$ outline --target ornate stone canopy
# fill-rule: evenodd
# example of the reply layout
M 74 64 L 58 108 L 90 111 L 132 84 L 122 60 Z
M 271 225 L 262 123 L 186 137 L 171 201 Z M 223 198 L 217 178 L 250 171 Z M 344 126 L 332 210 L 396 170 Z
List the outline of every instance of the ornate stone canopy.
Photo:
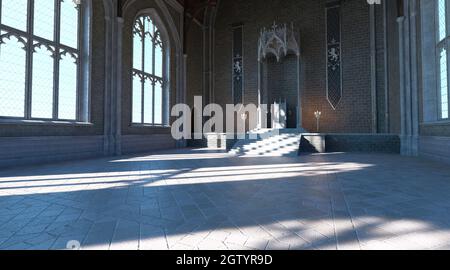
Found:
M 262 28 L 260 35 L 258 49 L 258 61 L 263 61 L 268 55 L 272 55 L 276 57 L 278 61 L 290 53 L 292 53 L 298 56 L 300 55 L 300 49 L 296 37 L 294 30 L 294 26 L 292 22 L 289 29 L 286 24 L 279 26 L 275 22 L 270 29 Z
M 264 61 L 268 56 L 274 56 L 280 63 L 287 55 L 294 55 L 298 57 L 294 60 L 298 63 L 294 74 L 296 78 L 297 98 L 293 99 L 293 92 L 289 100 L 290 114 L 289 112 L 290 121 L 294 119 L 296 123 L 290 122 L 291 125 L 296 124 L 296 128 L 301 128 L 302 124 L 301 96 L 300 85 L 300 48 L 298 40 L 298 34 L 294 30 L 293 22 L 289 28 L 287 24 L 279 25 L 275 23 L 269 28 L 263 28 L 260 33 L 260 37 L 258 43 L 258 98 L 260 107 L 258 117 L 258 128 L 266 128 L 267 119 L 264 110 L 261 105 L 270 103 L 269 98 L 272 90 L 277 91 L 284 89 L 271 89 L 268 84 L 272 79 L 268 77 L 269 70 L 268 67 L 271 63 Z M 272 128 L 283 128 L 287 127 L 287 116 L 288 102 L 275 102 L 272 106 L 273 110 L 271 111 L 272 121 Z M 276 87 L 285 87 L 279 85 Z M 287 97 L 281 97 L 283 100 Z

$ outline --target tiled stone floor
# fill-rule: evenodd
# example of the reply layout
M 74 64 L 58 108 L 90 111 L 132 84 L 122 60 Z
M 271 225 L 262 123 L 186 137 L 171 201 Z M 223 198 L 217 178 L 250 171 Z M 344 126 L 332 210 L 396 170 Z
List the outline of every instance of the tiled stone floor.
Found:
M 303 156 L 293 158 L 271 157 L 237 158 L 226 154 L 189 150 L 180 150 L 147 156 L 116 159 L 98 159 L 0 171 L 0 249 L 65 249 L 69 240 L 80 241 L 82 249 L 450 249 L 450 168 L 443 164 L 392 155 L 362 154 L 334 154 Z

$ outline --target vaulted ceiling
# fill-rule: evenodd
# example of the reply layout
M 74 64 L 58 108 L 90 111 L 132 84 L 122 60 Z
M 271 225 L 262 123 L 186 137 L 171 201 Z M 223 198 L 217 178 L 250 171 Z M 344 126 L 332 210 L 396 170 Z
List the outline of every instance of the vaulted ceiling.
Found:
M 205 12 L 205 9 L 210 6 L 216 6 L 217 4 L 217 0 L 177 0 L 178 2 L 184 6 L 186 13 L 187 14 L 196 19 L 200 21 L 203 21 L 203 17 Z
M 186 13 L 190 18 L 194 17 L 198 20 L 202 22 L 205 11 L 205 9 L 209 6 L 216 6 L 218 0 L 177 0 L 184 8 Z M 121 9 L 126 0 L 119 0 L 119 16 L 121 13 Z
M 209 2 L 218 2 L 215 0 L 214 1 L 208 0 L 176 0 L 181 4 L 187 9 L 189 9 L 204 5 L 208 3 Z
M 204 1 L 205 0 L 177 0 L 178 2 L 184 6 L 190 6 L 198 4 Z

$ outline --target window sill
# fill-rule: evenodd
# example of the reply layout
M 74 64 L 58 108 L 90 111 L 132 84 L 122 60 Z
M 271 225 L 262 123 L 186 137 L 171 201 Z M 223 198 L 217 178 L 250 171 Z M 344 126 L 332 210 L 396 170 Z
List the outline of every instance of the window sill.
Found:
M 428 122 L 423 122 L 419 125 L 425 126 L 440 125 L 450 125 L 450 119 L 443 120 Z
M 134 128 L 144 128 L 161 129 L 170 129 L 171 127 L 172 126 L 164 125 L 158 125 L 142 124 L 131 124 L 131 127 Z
M 0 119 L 0 125 L 15 125 L 44 126 L 76 126 L 83 127 L 92 126 L 95 124 L 88 122 L 64 121 L 42 120 L 34 120 L 14 119 Z

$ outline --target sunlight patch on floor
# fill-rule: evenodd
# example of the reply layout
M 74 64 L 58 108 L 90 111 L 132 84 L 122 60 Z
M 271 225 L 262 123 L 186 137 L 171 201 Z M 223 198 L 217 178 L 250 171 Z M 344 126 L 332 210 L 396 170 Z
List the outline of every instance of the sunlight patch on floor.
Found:
M 349 162 L 338 163 L 322 162 L 315 163 L 305 163 L 301 164 L 293 163 L 265 165 L 232 166 L 214 167 L 207 167 L 189 170 L 185 169 L 176 170 L 174 169 L 163 170 L 159 169 L 115 172 L 93 173 L 56 174 L 29 176 L 0 177 L 0 196 L 11 194 L 17 195 L 34 194 L 103 189 L 122 187 L 130 185 L 141 185 L 145 187 L 152 187 L 178 185 L 207 184 L 210 183 L 233 182 L 267 180 L 284 180 L 299 177 L 309 177 L 355 171 L 366 169 L 373 165 L 368 164 Z

